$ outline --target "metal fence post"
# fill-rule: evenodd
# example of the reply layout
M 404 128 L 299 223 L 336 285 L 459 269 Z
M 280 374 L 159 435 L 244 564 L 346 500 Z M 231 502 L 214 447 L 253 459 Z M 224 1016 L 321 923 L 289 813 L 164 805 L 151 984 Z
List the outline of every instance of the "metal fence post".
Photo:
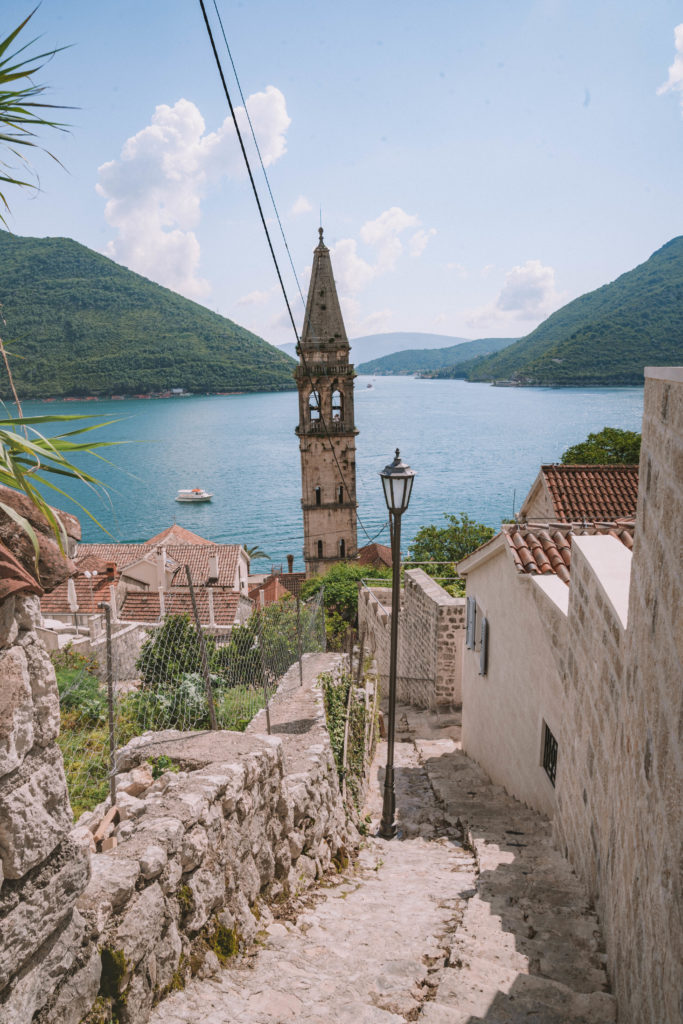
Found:
M 204 635 L 199 616 L 189 565 L 185 564 L 186 575 L 199 642 L 201 667 L 206 690 L 210 725 L 211 730 L 217 730 L 218 727 L 214 699 Z
M 263 643 L 263 618 L 265 605 L 264 598 L 264 593 L 262 589 L 260 592 L 260 608 L 258 612 L 258 632 L 259 648 L 262 678 L 262 682 L 264 694 L 266 718 L 267 730 L 269 736 L 271 733 L 271 728 L 267 682 L 265 655 Z
M 301 622 L 301 603 L 299 593 L 296 594 L 296 619 L 297 641 L 298 654 L 299 672 L 299 686 L 303 685 L 302 647 Z
M 109 783 L 111 806 L 114 807 L 116 803 L 116 755 L 114 701 L 113 662 L 111 620 L 111 608 L 109 604 L 103 602 L 98 606 L 104 610 L 106 637 L 106 673 L 108 716 L 109 748 Z

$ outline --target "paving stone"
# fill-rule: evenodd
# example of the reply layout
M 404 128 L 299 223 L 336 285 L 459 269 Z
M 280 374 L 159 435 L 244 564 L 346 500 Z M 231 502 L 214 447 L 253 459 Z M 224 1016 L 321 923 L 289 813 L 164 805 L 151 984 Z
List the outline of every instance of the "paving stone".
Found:
M 614 1021 L 614 1000 L 605 990 L 599 929 L 579 883 L 549 841 L 549 822 L 505 795 L 460 751 L 456 718 L 400 707 L 396 763 L 397 814 L 401 837 L 388 842 L 374 836 L 381 816 L 386 744 L 380 744 L 372 773 L 365 812 L 371 816 L 370 835 L 356 860 L 334 884 L 323 879 L 295 920 L 264 922 L 259 937 L 266 946 L 233 962 L 211 978 L 194 978 L 183 992 L 174 993 L 151 1012 L 150 1024 L 285 1024 L 404 1024 L 408 1019 L 433 1024 L 604 1024 Z M 295 821 L 298 781 L 290 775 Z

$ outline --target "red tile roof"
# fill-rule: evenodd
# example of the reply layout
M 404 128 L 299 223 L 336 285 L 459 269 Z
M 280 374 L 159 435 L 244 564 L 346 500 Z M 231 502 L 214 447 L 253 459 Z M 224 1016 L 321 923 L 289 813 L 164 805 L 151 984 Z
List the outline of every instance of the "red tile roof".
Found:
M 388 567 L 392 567 L 392 553 L 390 547 L 372 542 L 361 548 L 358 553 L 360 565 L 371 565 L 380 568 L 384 566 Z
M 122 607 L 119 612 L 119 618 L 123 621 L 154 623 L 160 620 L 160 601 L 158 592 L 131 592 L 127 594 Z M 214 622 L 218 625 L 225 626 L 234 624 L 237 614 L 240 596 L 236 591 L 229 592 L 213 590 Z M 164 595 L 165 615 L 175 615 L 188 614 L 193 621 L 193 614 L 190 593 L 171 592 Z M 204 625 L 209 625 L 209 599 L 206 589 L 195 592 L 200 622 Z
M 78 606 L 76 610 L 79 615 L 100 613 L 99 603 L 110 599 L 110 584 L 114 581 L 113 577 L 99 576 L 92 578 L 80 574 L 72 577 L 75 589 Z M 40 602 L 42 615 L 47 618 L 52 615 L 73 614 L 68 598 L 69 581 L 67 580 L 42 597 Z
M 199 544 L 189 543 L 166 545 L 167 555 L 181 566 L 189 565 L 193 584 L 198 587 L 203 587 L 209 584 L 209 557 L 213 554 L 218 554 L 218 579 L 210 581 L 212 585 L 234 589 L 239 561 L 241 546 L 236 544 L 211 544 L 203 541 Z M 115 562 L 121 573 L 126 567 L 143 558 L 161 545 L 150 542 L 142 544 L 79 544 L 76 553 L 78 559 L 94 556 L 104 562 Z M 181 570 L 176 573 L 172 586 L 188 586 L 185 572 Z
M 638 465 L 542 465 L 541 470 L 553 503 L 556 518 L 563 522 L 607 522 L 622 517 L 635 515 L 637 503 L 638 485 Z
M 213 545 L 213 542 L 202 537 L 176 524 L 174 524 L 148 540 L 147 543 L 151 545 L 172 544 L 176 545 L 185 544 L 202 544 Z
M 516 568 L 521 573 L 536 575 L 554 574 L 568 584 L 570 579 L 571 557 L 571 542 L 574 535 L 591 535 L 600 534 L 612 536 L 619 540 L 631 551 L 633 544 L 634 524 L 623 520 L 618 523 L 596 523 L 584 528 L 561 523 L 521 525 L 503 524 L 502 532 L 510 548 Z

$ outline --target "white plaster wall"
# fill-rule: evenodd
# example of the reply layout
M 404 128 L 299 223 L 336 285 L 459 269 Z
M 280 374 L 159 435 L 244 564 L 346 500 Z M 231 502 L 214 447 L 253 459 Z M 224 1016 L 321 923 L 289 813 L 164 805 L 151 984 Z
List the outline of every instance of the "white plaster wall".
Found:
M 547 614 L 555 619 L 555 629 L 563 632 L 564 616 L 542 591 L 532 593 L 533 579 L 518 574 L 504 549 L 468 574 L 467 594 L 477 600 L 476 651 L 465 650 L 463 660 L 463 708 L 462 739 L 464 751 L 481 765 L 495 783 L 504 786 L 507 792 L 537 810 L 552 816 L 555 808 L 555 791 L 541 764 L 542 726 L 544 719 L 557 739 L 559 734 L 560 698 L 560 678 L 549 635 L 536 602 L 548 602 Z M 489 619 L 488 671 L 486 676 L 479 676 L 481 615 Z M 561 753 L 558 762 L 558 777 L 563 768 Z

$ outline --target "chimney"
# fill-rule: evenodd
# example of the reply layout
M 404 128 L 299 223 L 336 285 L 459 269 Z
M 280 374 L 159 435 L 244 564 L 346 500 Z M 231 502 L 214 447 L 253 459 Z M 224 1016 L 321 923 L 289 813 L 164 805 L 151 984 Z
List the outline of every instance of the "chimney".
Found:
M 165 571 L 166 565 L 166 553 L 165 548 L 159 546 L 156 550 L 157 574 L 156 572 L 157 580 L 157 588 L 165 588 L 166 582 L 166 575 Z
M 288 573 L 291 574 L 293 573 L 293 567 L 294 557 L 292 554 L 288 554 L 287 557 L 288 569 Z
M 215 551 L 209 555 L 208 562 L 208 576 L 209 580 L 217 581 L 219 576 L 218 555 Z

